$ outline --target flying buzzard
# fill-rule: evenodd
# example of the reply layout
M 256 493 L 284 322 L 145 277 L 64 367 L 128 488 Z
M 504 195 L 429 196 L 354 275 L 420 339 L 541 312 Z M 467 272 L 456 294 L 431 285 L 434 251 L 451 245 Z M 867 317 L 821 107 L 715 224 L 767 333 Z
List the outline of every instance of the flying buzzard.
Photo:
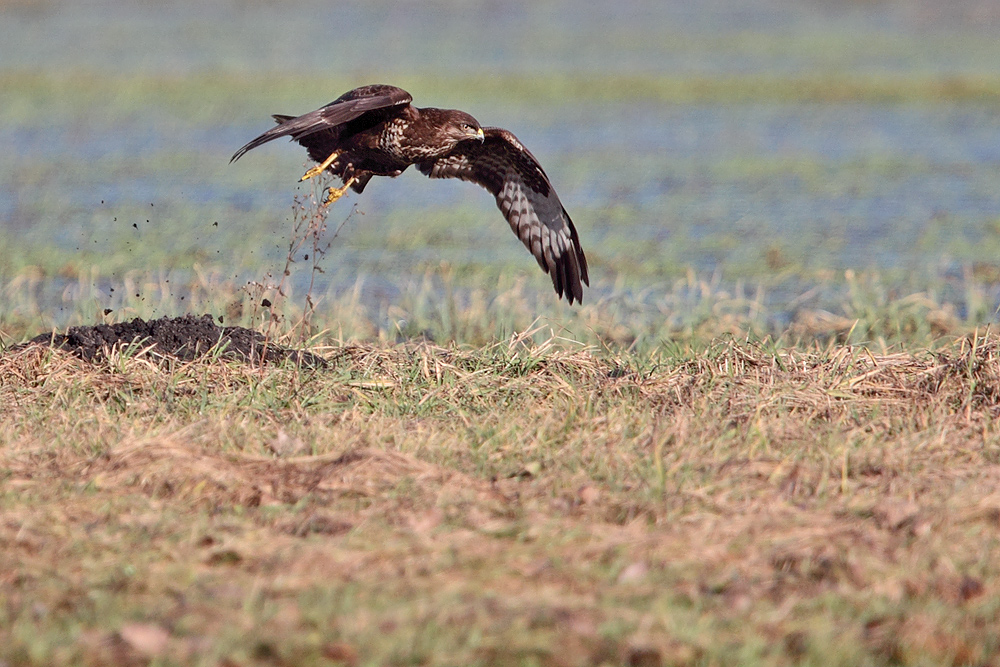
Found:
M 501 128 L 483 127 L 470 115 L 462 111 L 411 107 L 412 95 L 395 86 L 376 84 L 356 88 L 316 111 L 297 117 L 273 115 L 278 125 L 246 144 L 233 155 L 232 162 L 250 150 L 276 138 L 289 136 L 306 148 L 310 158 L 318 163 L 303 175 L 302 181 L 328 170 L 340 178 L 344 186 L 330 189 L 324 206 L 336 201 L 350 187 L 360 194 L 373 176 L 397 176 L 412 165 L 431 178 L 457 178 L 475 183 L 491 192 L 513 231 L 551 277 L 556 293 L 572 302 L 582 302 L 582 283 L 589 285 L 586 259 L 575 228 L 540 164 L 512 133 Z

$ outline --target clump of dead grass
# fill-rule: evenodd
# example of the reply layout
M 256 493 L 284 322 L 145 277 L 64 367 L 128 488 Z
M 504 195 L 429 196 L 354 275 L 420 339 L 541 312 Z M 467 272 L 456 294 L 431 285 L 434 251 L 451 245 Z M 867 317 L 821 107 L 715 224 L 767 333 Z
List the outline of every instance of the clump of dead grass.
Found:
M 0 507 L 0 592 L 0 658 L 14 664 L 143 663 L 318 664 L 334 659 L 351 664 L 764 664 L 987 664 L 998 657 L 990 621 L 1000 574 L 995 536 L 1000 516 L 1000 434 L 995 425 L 1000 388 L 1000 338 L 976 334 L 931 350 L 878 352 L 833 343 L 804 348 L 730 340 L 639 355 L 523 336 L 477 348 L 425 343 L 348 345 L 314 349 L 329 362 L 325 370 L 297 369 L 292 363 L 255 369 L 219 357 L 175 362 L 132 349 L 90 364 L 56 351 L 33 348 L 0 355 Z

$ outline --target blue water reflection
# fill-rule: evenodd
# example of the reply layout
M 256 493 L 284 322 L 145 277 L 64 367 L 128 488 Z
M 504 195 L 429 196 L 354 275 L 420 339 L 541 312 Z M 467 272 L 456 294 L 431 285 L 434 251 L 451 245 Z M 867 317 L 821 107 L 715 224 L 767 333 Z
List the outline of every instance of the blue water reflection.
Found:
M 1000 215 L 1000 116 L 990 99 L 935 100 L 926 95 L 909 102 L 811 102 L 750 99 L 666 104 L 636 96 L 627 100 L 547 99 L 536 105 L 472 100 L 465 106 L 485 123 L 506 126 L 518 135 L 545 164 L 598 267 L 632 267 L 639 281 L 674 275 L 685 268 L 760 277 L 763 254 L 777 246 L 800 269 L 955 270 L 964 263 L 990 261 Z M 438 83 L 452 74 L 485 78 L 499 71 L 519 78 L 619 74 L 673 77 L 816 76 L 989 77 L 1000 71 L 999 16 L 988 2 L 827 3 L 783 1 L 513 2 L 226 2 L 54 3 L 38 0 L 0 8 L 0 77 L 42 72 L 118 76 L 155 73 L 176 77 L 286 72 L 337 76 L 357 84 L 411 77 Z M 227 164 L 233 150 L 268 126 L 267 116 L 212 99 L 212 85 L 201 85 L 197 120 L 136 99 L 123 117 L 103 116 L 98 102 L 84 115 L 9 98 L 0 134 L 0 228 L 16 232 L 19 243 L 74 252 L 87 244 L 114 247 L 122 225 L 151 236 L 151 228 L 170 226 L 154 240 L 168 256 L 222 255 L 253 238 L 259 245 L 254 261 L 280 260 L 292 196 L 304 157 L 299 147 L 271 143 L 235 165 Z M 358 201 L 366 215 L 348 227 L 331 253 L 343 279 L 392 262 L 404 272 L 439 256 L 483 264 L 519 262 L 534 270 L 485 193 L 462 183 L 433 182 L 411 172 L 393 182 L 378 179 Z M 475 227 L 475 235 L 462 228 L 433 248 L 389 248 L 390 260 L 379 256 L 379 238 L 421 232 L 441 217 Z M 255 91 L 253 107 L 298 114 L 325 103 L 343 90 L 303 89 L 301 106 L 267 102 L 272 91 Z M 421 105 L 451 102 L 414 90 Z

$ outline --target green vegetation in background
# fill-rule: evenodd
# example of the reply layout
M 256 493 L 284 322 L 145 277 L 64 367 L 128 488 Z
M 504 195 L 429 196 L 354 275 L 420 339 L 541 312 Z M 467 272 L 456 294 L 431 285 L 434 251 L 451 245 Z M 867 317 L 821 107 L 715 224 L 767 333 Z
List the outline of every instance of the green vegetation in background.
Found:
M 837 74 L 718 76 L 709 77 L 656 75 L 545 73 L 524 75 L 497 72 L 471 75 L 451 74 L 446 78 L 404 72 L 394 76 L 393 82 L 429 100 L 454 98 L 455 105 L 464 100 L 466 106 L 514 105 L 561 104 L 576 99 L 590 103 L 630 101 L 652 101 L 674 104 L 715 103 L 719 104 L 829 102 L 913 103 L 972 102 L 993 103 L 1000 99 L 1000 77 L 987 74 Z M 358 84 L 358 80 L 341 76 L 304 75 L 282 72 L 239 74 L 223 72 L 179 76 L 164 74 L 109 75 L 95 72 L 7 71 L 0 71 L 0 81 L 9 102 L 0 110 L 0 123 L 22 125 L 82 118 L 95 123 L 112 122 L 149 107 L 168 117 L 194 124 L 217 120 L 222 114 L 235 119 L 259 119 L 277 107 L 316 106 L 316 91 L 326 91 L 330 98 Z

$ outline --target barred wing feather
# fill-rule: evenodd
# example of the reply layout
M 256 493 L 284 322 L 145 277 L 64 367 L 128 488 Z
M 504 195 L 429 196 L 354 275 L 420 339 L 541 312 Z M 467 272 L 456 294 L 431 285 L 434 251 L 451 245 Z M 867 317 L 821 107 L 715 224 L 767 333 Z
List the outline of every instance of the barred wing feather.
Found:
M 569 303 L 582 302 L 583 284 L 589 285 L 586 257 L 581 247 L 576 229 L 539 163 L 511 132 L 499 128 L 485 127 L 485 141 L 463 141 L 446 157 L 416 165 L 420 171 L 431 178 L 457 178 L 475 183 L 491 192 L 512 230 L 533 255 L 542 269 L 549 274 L 558 295 L 565 296 Z

